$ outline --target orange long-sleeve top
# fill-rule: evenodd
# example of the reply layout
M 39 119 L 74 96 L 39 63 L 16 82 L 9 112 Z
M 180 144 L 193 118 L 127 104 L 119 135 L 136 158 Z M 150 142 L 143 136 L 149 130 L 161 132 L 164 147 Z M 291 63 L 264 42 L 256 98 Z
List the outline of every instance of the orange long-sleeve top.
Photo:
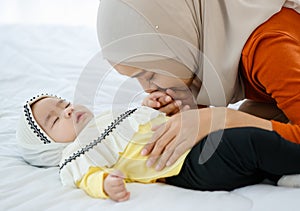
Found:
M 245 87 L 245 94 L 247 99 L 251 99 L 255 101 L 273 103 L 277 105 L 284 113 L 290 121 L 288 124 L 282 123 L 272 120 L 273 131 L 274 130 L 283 137 L 288 140 L 300 144 L 300 14 L 291 9 L 283 8 L 280 12 L 276 14 L 256 29 L 249 38 L 244 47 L 241 59 L 243 67 L 241 73 Z

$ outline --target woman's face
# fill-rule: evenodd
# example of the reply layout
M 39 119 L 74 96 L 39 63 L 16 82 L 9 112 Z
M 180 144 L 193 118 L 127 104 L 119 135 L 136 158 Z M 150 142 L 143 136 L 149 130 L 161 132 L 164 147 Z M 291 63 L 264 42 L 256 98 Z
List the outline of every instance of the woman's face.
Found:
M 123 65 L 117 64 L 119 65 L 114 65 L 114 67 L 120 74 L 128 76 L 132 78 L 137 78 L 139 82 L 142 86 L 145 91 L 145 92 L 150 93 L 156 91 L 166 91 L 167 89 L 171 89 L 175 91 L 180 91 L 187 90 L 189 87 L 192 81 L 192 79 L 183 79 L 156 73 L 154 72 L 146 71 L 142 69 L 130 66 Z

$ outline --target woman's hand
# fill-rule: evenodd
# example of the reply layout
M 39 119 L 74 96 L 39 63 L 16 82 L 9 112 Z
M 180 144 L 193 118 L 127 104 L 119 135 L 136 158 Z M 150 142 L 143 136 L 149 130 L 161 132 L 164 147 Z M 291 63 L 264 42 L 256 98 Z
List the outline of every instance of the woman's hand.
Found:
M 272 124 L 270 121 L 250 115 L 246 113 L 223 107 L 208 107 L 210 108 L 197 109 L 185 111 L 177 114 L 173 116 L 164 124 L 154 128 L 155 132 L 153 136 L 146 146 L 142 149 L 141 155 L 149 155 L 147 166 L 150 167 L 156 163 L 155 170 L 160 170 L 167 166 L 172 165 L 179 157 L 212 132 L 223 129 L 241 127 L 256 127 L 268 130 L 272 130 Z
M 129 199 L 130 197 L 130 192 L 127 191 L 123 177 L 124 177 L 121 171 L 114 171 L 114 172 L 108 175 L 104 180 L 104 190 L 109 197 L 113 200 L 119 202 L 125 201 Z
M 209 130 L 209 122 L 202 125 L 202 122 L 205 122 L 207 118 L 206 115 L 201 116 L 201 122 L 200 119 L 200 114 L 199 110 L 191 110 L 179 113 L 173 116 L 164 124 L 154 129 L 155 133 L 152 138 L 142 151 L 142 155 L 149 155 L 147 163 L 148 168 L 157 162 L 155 169 L 160 170 L 167 166 L 171 165 L 183 154 L 188 150 L 192 148 L 201 138 L 200 127 L 205 130 Z

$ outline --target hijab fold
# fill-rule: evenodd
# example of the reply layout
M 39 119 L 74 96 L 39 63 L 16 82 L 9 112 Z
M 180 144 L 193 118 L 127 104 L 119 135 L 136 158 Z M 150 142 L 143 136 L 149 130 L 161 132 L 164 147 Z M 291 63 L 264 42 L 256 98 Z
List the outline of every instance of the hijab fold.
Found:
M 98 36 L 104 58 L 116 64 L 122 64 L 136 67 L 162 74 L 185 79 L 197 76 L 202 82 L 202 86 L 196 100 L 200 104 L 219 106 L 225 106 L 244 98 L 243 87 L 238 74 L 238 67 L 242 49 L 248 38 L 255 29 L 279 11 L 284 6 L 300 11 L 299 0 L 228 0 L 121 0 L 101 0 L 98 16 Z

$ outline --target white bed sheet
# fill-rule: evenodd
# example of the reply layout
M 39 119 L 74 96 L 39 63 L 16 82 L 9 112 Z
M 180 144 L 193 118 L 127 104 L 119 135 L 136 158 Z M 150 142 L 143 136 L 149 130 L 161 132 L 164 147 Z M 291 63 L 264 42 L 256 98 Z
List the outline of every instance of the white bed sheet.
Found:
M 57 94 L 70 100 L 74 99 L 74 92 L 79 93 L 77 87 L 87 85 L 81 82 L 77 83 L 78 79 L 81 78 L 87 64 L 91 69 L 87 72 L 94 75 L 89 79 L 99 81 L 95 94 L 86 93 L 81 101 L 90 103 L 91 108 L 96 112 L 108 108 L 112 104 L 120 104 L 125 103 L 129 107 L 139 103 L 141 92 L 139 85 L 109 70 L 108 64 L 101 59 L 95 63 L 89 61 L 93 58 L 100 58 L 100 54 L 95 57 L 100 48 L 98 44 L 95 30 L 87 27 L 80 27 L 25 25 L 1 25 L 0 30 L 0 94 L 1 98 L 0 107 L 0 210 L 133 210 L 142 210 L 146 211 L 159 210 L 170 210 L 174 211 L 189 210 L 223 210 L 234 211 L 261 210 L 265 211 L 300 210 L 300 189 L 277 187 L 264 184 L 255 185 L 238 189 L 231 192 L 221 191 L 211 192 L 193 191 L 162 184 L 152 184 L 148 185 L 131 183 L 127 186 L 131 193 L 131 200 L 121 203 L 115 203 L 110 200 L 93 199 L 86 195 L 82 190 L 65 188 L 61 185 L 57 168 L 41 168 L 33 167 L 24 162 L 17 151 L 15 134 L 17 122 L 22 103 L 33 95 L 44 92 Z M 101 73 L 106 72 L 105 78 Z M 92 101 L 88 102 L 92 94 Z

